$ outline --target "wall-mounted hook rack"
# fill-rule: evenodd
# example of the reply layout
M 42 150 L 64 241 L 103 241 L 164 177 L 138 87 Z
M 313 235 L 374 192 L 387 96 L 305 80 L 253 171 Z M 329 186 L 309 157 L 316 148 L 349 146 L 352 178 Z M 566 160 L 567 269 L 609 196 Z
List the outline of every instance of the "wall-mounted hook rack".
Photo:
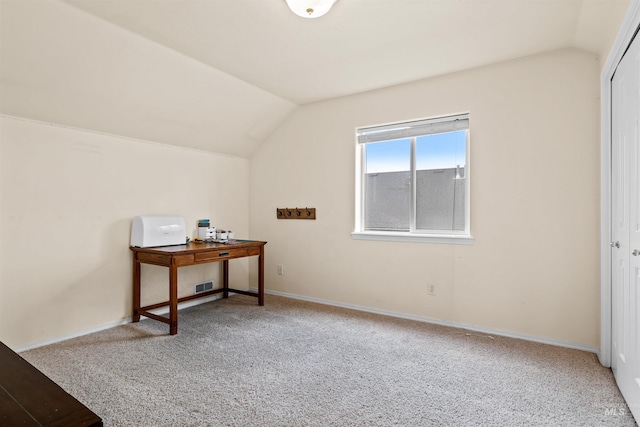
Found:
M 316 208 L 309 208 L 307 207 L 303 208 L 299 208 L 277 208 L 276 213 L 278 219 L 307 219 L 316 220 Z

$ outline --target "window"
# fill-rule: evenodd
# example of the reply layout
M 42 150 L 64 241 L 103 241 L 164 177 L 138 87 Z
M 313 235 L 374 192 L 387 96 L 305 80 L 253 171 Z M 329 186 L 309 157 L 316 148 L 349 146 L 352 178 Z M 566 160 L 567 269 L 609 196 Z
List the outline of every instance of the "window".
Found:
M 468 243 L 472 241 L 469 228 L 469 114 L 451 116 L 357 129 L 357 190 L 356 229 L 352 235 L 357 239 L 409 240 L 455 243 Z

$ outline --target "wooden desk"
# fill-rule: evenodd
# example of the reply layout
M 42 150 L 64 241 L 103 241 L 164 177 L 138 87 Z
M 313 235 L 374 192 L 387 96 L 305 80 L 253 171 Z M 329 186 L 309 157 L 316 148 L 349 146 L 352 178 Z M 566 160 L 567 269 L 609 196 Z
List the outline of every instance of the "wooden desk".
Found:
M 177 335 L 177 306 L 179 302 L 195 299 L 222 292 L 224 298 L 228 298 L 229 292 L 243 294 L 257 297 L 259 306 L 264 305 L 264 247 L 267 242 L 259 241 L 237 240 L 232 244 L 210 243 L 191 243 L 183 245 L 144 248 L 130 247 L 133 252 L 133 322 L 138 322 L 141 315 L 170 325 L 170 335 Z M 179 267 L 189 266 L 221 261 L 223 265 L 223 287 L 206 292 L 181 298 L 177 298 L 177 273 Z M 169 267 L 169 301 L 141 307 L 140 281 L 142 263 Z M 258 293 L 229 288 L 228 273 L 228 260 L 242 257 L 258 256 Z M 169 305 L 169 317 L 159 316 L 148 311 Z
M 102 420 L 94 413 L 4 344 L 0 342 L 0 426 L 46 426 L 67 427 L 80 426 L 87 427 L 94 426 L 99 427 L 103 426 Z

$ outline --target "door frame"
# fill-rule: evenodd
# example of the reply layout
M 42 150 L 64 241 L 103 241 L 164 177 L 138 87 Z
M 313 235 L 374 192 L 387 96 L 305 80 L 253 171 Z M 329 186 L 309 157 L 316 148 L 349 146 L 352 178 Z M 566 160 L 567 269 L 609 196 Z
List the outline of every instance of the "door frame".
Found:
M 640 0 L 631 0 L 624 19 L 601 73 L 601 213 L 601 305 L 600 316 L 601 320 L 600 345 L 598 356 L 600 363 L 606 367 L 610 367 L 612 360 L 612 317 L 611 249 L 610 244 L 612 240 L 611 231 L 611 157 L 611 81 L 619 63 L 640 27 Z

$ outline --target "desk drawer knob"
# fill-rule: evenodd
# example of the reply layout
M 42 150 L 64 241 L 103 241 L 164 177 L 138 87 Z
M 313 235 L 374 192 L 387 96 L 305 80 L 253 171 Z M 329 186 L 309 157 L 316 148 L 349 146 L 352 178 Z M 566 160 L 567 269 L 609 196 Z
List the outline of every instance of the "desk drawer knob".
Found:
M 229 252 L 220 252 L 219 255 L 219 256 L 223 257 L 221 256 L 228 256 L 229 254 Z

